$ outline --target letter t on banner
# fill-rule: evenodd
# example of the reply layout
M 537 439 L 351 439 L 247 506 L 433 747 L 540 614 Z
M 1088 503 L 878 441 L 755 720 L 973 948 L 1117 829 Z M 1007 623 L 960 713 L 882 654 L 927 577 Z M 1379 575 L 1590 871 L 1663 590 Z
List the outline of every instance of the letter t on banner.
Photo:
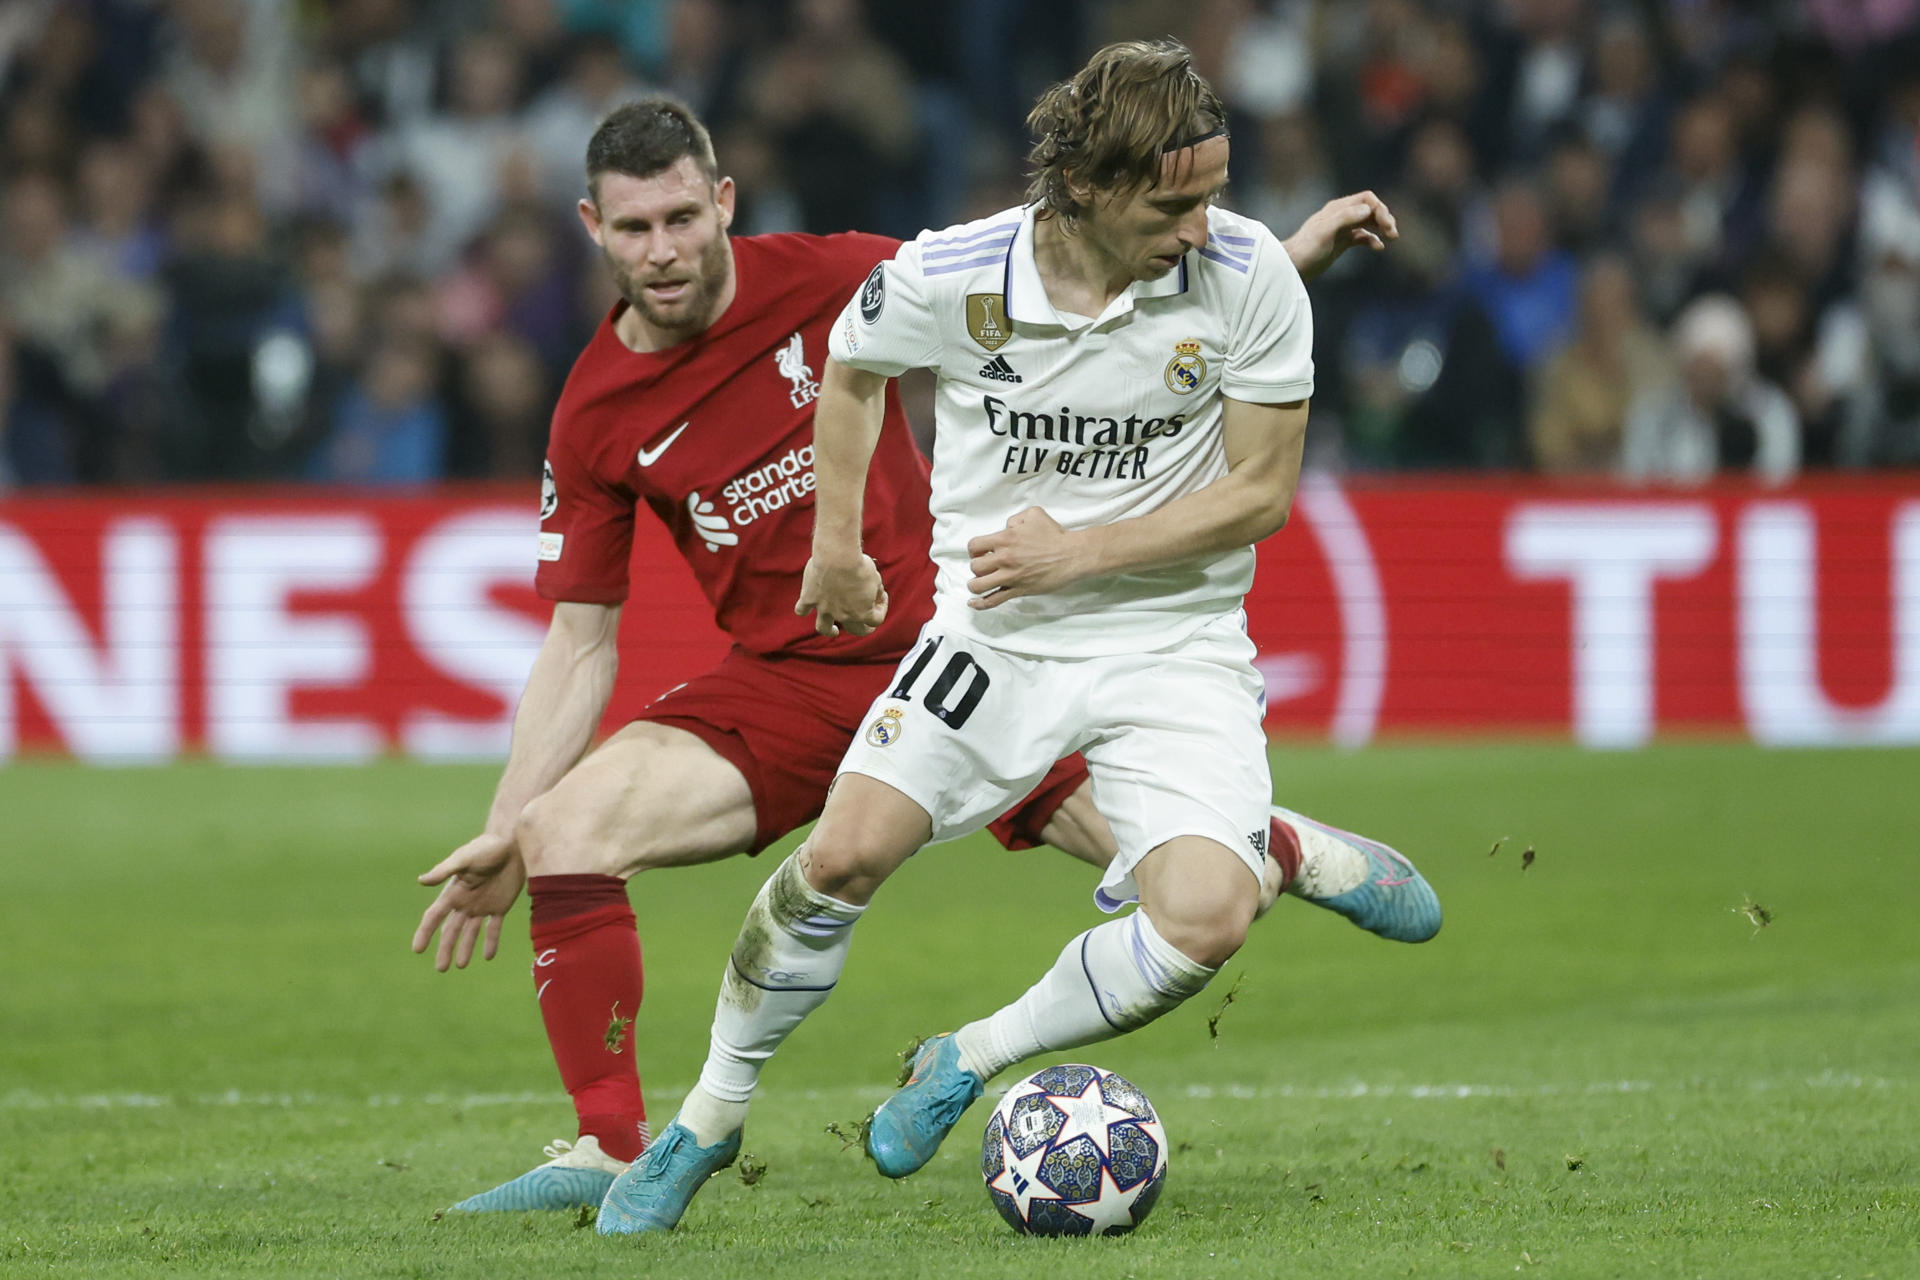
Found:
M 1642 745 L 1653 735 L 1654 711 L 1652 584 L 1657 578 L 1689 578 L 1706 568 L 1717 550 L 1718 530 L 1713 508 L 1703 504 L 1523 504 L 1507 523 L 1505 554 L 1509 570 L 1524 580 L 1568 579 L 1572 588 L 1573 703 L 1575 739 L 1589 747 L 1622 748 Z

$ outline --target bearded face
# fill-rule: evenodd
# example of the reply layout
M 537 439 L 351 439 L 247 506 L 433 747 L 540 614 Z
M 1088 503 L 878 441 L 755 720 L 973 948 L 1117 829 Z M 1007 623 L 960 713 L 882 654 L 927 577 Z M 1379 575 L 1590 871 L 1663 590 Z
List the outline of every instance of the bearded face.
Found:
M 673 166 L 642 178 L 612 171 L 596 175 L 591 198 L 580 202 L 581 219 L 600 248 L 616 288 L 646 326 L 675 342 L 705 329 L 717 317 L 732 278 L 732 254 L 726 231 L 732 216 L 734 197 L 732 179 L 713 180 L 692 156 L 683 156 Z
M 692 261 L 677 260 L 659 265 L 643 262 L 634 266 L 603 246 L 603 255 L 620 295 L 654 328 L 686 336 L 703 330 L 712 323 L 731 261 L 731 248 L 724 233 L 709 238 Z

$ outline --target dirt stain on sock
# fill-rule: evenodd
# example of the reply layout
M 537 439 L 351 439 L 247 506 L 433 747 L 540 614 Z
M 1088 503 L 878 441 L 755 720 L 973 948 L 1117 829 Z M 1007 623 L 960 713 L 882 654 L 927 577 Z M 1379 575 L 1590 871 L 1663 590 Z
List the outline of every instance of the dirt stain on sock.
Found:
M 604 1036 L 604 1045 L 608 1052 L 618 1055 L 623 1052 L 623 1042 L 626 1031 L 632 1026 L 634 1019 L 630 1017 L 621 1017 L 618 1000 L 612 1007 L 610 1021 Z

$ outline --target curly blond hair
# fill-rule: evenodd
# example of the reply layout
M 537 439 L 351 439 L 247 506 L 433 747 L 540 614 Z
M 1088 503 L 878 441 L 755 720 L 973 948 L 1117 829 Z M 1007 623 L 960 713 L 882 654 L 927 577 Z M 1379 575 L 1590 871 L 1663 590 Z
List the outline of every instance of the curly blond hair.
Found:
M 1032 172 L 1027 195 L 1072 227 L 1087 211 L 1087 205 L 1073 191 L 1124 192 L 1155 185 L 1159 181 L 1163 154 L 1198 140 L 1225 133 L 1226 108 L 1208 82 L 1194 69 L 1191 51 L 1175 39 L 1112 43 L 1096 53 L 1082 70 L 1044 93 L 1026 121 L 1036 138 L 1028 157 Z

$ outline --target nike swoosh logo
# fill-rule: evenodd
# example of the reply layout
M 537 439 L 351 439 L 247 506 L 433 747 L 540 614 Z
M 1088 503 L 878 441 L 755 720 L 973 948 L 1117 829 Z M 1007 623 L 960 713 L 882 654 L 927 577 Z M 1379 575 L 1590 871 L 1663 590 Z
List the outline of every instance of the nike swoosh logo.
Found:
M 637 460 L 642 467 L 650 466 L 659 459 L 690 424 L 690 420 L 683 423 L 655 448 L 650 450 L 643 448 L 638 451 Z

